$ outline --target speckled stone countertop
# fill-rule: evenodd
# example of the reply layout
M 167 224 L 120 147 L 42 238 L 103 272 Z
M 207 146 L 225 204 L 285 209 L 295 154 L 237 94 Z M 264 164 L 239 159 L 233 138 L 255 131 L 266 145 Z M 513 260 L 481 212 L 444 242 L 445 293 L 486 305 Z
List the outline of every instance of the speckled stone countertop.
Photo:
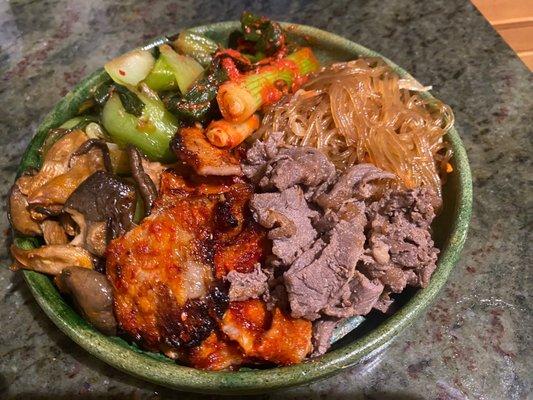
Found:
M 155 36 L 204 23 L 238 18 L 244 8 L 278 19 L 310 24 L 339 34 L 378 51 L 407 69 L 424 84 L 433 84 L 435 94 L 452 106 L 470 157 L 475 187 L 474 212 L 469 237 L 461 260 L 436 303 L 385 352 L 371 364 L 349 370 L 327 380 L 307 386 L 263 396 L 264 399 L 442 399 L 531 399 L 533 362 L 531 334 L 533 329 L 531 265 L 531 224 L 532 194 L 533 76 L 469 2 L 460 0 L 392 1 L 273 1 L 267 2 L 208 0 L 184 1 L 54 1 L 0 1 L 0 190 L 3 202 L 22 152 L 41 119 L 78 80 L 104 63 L 108 59 Z M 0 268 L 0 399 L 174 399 L 205 398 L 200 396 L 180 394 L 126 376 L 89 355 L 59 331 L 40 310 L 20 276 Z M 2 236 L 1 263 L 8 266 L 7 236 Z M 1 230 L 7 230 L 7 219 L 2 211 Z

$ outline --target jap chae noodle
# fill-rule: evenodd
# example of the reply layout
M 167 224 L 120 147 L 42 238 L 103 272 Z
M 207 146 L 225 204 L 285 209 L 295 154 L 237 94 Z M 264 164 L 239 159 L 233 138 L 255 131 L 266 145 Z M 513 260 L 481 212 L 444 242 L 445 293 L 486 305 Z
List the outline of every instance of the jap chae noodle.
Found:
M 343 169 L 356 163 L 368 162 L 398 175 L 406 187 L 411 188 L 425 185 L 433 188 L 440 196 L 441 190 L 440 172 L 449 167 L 448 162 L 452 151 L 442 137 L 452 125 L 454 120 L 452 112 L 448 106 L 437 100 L 426 101 L 413 90 L 403 89 L 399 78 L 381 59 L 363 58 L 351 62 L 339 63 L 323 69 L 306 83 L 295 95 L 276 105 L 266 113 L 259 135 L 266 137 L 271 132 L 284 131 L 286 142 L 293 145 L 316 147 L 325 152 L 338 168 Z M 413 81 L 410 89 L 415 89 L 417 83 Z

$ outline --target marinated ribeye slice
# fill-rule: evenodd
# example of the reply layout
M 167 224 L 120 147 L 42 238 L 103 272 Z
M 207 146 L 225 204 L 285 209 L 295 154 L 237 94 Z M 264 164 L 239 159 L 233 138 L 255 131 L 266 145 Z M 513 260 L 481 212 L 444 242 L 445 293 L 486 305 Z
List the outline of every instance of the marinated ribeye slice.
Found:
M 306 252 L 299 257 L 284 275 L 292 316 L 297 318 L 301 317 L 311 320 L 315 320 L 325 313 L 337 307 L 342 307 L 343 297 L 349 289 L 349 283 L 354 276 L 356 265 L 362 253 L 365 240 L 364 231 L 364 225 L 357 223 L 358 219 L 354 217 L 346 220 L 340 220 L 324 240 L 320 239 Z
M 367 199 L 373 195 L 377 189 L 376 181 L 397 179 L 393 173 L 383 171 L 372 164 L 358 164 L 350 167 L 340 175 L 335 183 L 328 193 L 324 193 L 317 197 L 316 203 L 325 209 L 332 209 L 336 210 L 340 208 L 344 202 L 353 199 L 362 200 Z
M 310 221 L 317 217 L 318 213 L 310 209 L 305 200 L 302 190 L 296 186 L 280 192 L 254 194 L 250 202 L 250 207 L 257 222 L 264 227 L 269 229 L 268 238 L 272 240 L 272 253 L 276 258 L 273 262 L 288 266 L 304 251 L 311 245 L 316 238 L 317 234 Z
M 323 152 L 311 147 L 305 147 L 283 146 L 282 137 L 279 133 L 272 133 L 266 141 L 256 141 L 248 151 L 242 166 L 244 174 L 258 185 L 262 190 L 269 191 L 275 189 L 281 191 L 299 185 L 306 192 L 306 197 L 310 197 L 320 188 L 325 189 L 335 176 L 335 167 Z
M 379 279 L 392 292 L 399 293 L 407 286 L 426 287 L 435 268 L 438 252 L 431 237 L 430 225 L 435 215 L 434 206 L 439 202 L 434 193 L 424 188 L 410 190 L 396 190 L 386 192 L 382 198 L 370 206 L 367 213 L 370 222 L 369 241 L 369 246 L 361 271 L 371 279 Z

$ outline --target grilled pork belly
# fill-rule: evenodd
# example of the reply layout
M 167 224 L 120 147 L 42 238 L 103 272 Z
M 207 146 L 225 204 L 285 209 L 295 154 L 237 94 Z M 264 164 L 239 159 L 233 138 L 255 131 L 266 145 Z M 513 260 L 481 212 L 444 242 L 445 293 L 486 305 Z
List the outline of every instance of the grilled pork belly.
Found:
M 231 248 L 236 260 L 240 260 L 239 271 L 253 270 L 254 265 L 262 260 L 264 249 L 264 234 L 248 214 L 246 204 L 252 192 L 250 186 L 238 178 L 210 178 L 187 179 L 171 171 L 163 172 L 160 194 L 150 216 L 146 218 L 136 227 L 123 236 L 111 242 L 107 250 L 107 275 L 114 288 L 115 311 L 120 328 L 135 341 L 150 350 L 161 351 L 174 356 L 181 356 L 184 350 L 198 345 L 212 333 L 228 304 L 225 287 L 215 280 L 214 272 L 238 267 L 225 261 L 220 267 L 215 264 L 217 259 L 225 260 L 226 248 Z
M 187 127 L 179 130 L 176 134 L 171 143 L 172 150 L 175 152 L 179 159 L 191 166 L 199 175 L 216 175 L 221 176 L 242 175 L 238 150 L 221 149 L 212 145 L 207 139 L 203 131 L 197 127 Z

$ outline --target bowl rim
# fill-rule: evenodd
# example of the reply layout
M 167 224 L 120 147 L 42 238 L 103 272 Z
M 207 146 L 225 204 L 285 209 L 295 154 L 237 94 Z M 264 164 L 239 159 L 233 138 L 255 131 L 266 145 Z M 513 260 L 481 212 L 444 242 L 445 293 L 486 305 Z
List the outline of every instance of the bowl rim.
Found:
M 150 356 L 126 347 L 116 338 L 106 337 L 95 330 L 70 308 L 55 289 L 55 295 L 50 293 L 51 282 L 46 276 L 32 271 L 23 271 L 24 277 L 33 295 L 42 309 L 58 328 L 89 353 L 116 368 L 139 378 L 174 389 L 205 393 L 258 393 L 307 383 L 324 378 L 353 365 L 390 341 L 413 321 L 435 298 L 443 286 L 456 263 L 465 242 L 472 210 L 472 180 L 466 151 L 457 131 L 453 127 L 447 134 L 447 139 L 451 143 L 454 153 L 453 161 L 458 175 L 456 201 L 450 233 L 439 257 L 438 266 L 427 288 L 417 291 L 407 303 L 375 329 L 347 345 L 331 351 L 320 357 L 297 365 L 260 370 L 232 372 L 213 372 L 199 370 Z M 291 23 L 281 23 L 284 27 L 292 29 L 299 35 L 310 37 L 318 44 L 336 46 L 351 54 L 382 57 L 401 77 L 411 77 L 406 71 L 378 53 L 338 35 L 310 26 Z M 101 79 L 102 68 L 83 80 L 56 105 L 39 126 L 22 159 L 19 172 L 25 168 L 25 162 L 33 156 L 41 145 L 43 133 L 52 127 L 59 116 L 65 113 L 73 98 Z M 190 28 L 200 33 L 212 30 L 233 29 L 239 26 L 239 21 L 226 21 Z

